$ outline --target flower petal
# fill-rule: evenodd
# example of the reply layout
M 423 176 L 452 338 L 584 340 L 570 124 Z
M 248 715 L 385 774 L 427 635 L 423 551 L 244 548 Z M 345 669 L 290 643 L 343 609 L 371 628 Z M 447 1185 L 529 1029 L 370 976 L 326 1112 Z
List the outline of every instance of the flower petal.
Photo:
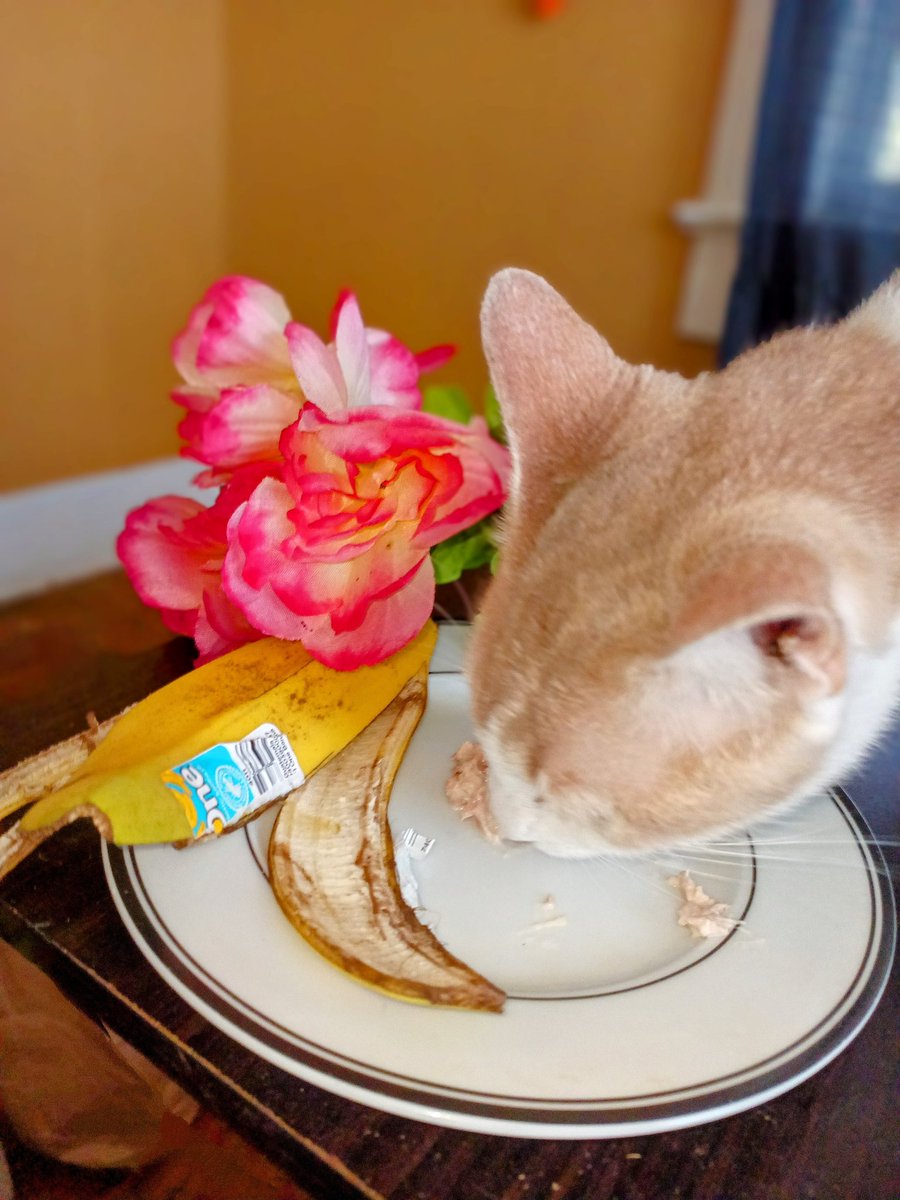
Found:
M 430 556 L 426 556 L 418 569 L 401 589 L 382 599 L 376 599 L 369 606 L 364 620 L 350 632 L 336 632 L 329 616 L 309 620 L 301 639 L 305 647 L 316 659 L 337 670 L 352 670 L 358 667 L 378 663 L 401 649 L 419 633 L 431 615 L 434 603 L 435 583 Z
M 251 461 L 276 459 L 279 454 L 279 440 L 282 430 L 296 419 L 298 414 L 298 397 L 264 384 L 249 388 L 224 389 L 220 401 L 204 414 L 190 412 L 179 426 L 179 432 L 187 443 L 184 453 L 212 466 L 231 468 Z
M 204 383 L 204 376 L 196 367 L 197 352 L 202 334 L 215 306 L 206 296 L 190 312 L 187 325 L 172 341 L 171 352 L 176 369 L 184 381 L 193 387 L 201 387 Z
M 368 341 L 357 299 L 352 293 L 346 292 L 343 296 L 336 314 L 334 340 L 334 348 L 345 382 L 348 407 L 352 409 L 364 407 L 372 403 Z
M 282 632 L 294 617 L 340 612 L 344 621 L 353 622 L 372 597 L 386 595 L 422 560 L 424 551 L 411 543 L 414 525 L 407 529 L 400 527 L 372 543 L 357 546 L 353 557 L 318 557 L 298 533 L 291 511 L 293 501 L 289 490 L 278 480 L 266 479 L 255 489 L 248 501 L 237 510 L 228 525 L 228 549 L 223 567 L 226 593 L 256 627 L 275 637 L 289 636 Z
M 384 331 L 369 329 L 367 333 L 370 360 L 371 380 L 371 393 L 370 404 L 374 406 L 389 406 L 407 409 L 418 409 L 421 405 L 421 395 L 418 385 L 420 369 L 415 356 L 403 343 Z
M 228 482 L 231 473 L 227 470 L 209 469 L 197 473 L 191 480 L 194 486 L 202 488 L 218 487 Z M 182 457 L 189 458 L 193 456 L 183 447 L 179 452 Z
M 330 453 L 351 462 L 362 463 L 398 456 L 412 450 L 454 446 L 459 431 L 467 428 L 427 413 L 382 406 L 350 411 L 336 419 L 310 405 L 303 409 L 297 422 L 286 430 L 281 440 L 281 450 L 286 460 L 306 452 L 303 434 L 315 433 Z
M 263 382 L 289 384 L 291 377 L 290 361 L 283 331 L 291 315 L 281 295 L 261 282 L 243 276 L 230 276 L 220 280 L 211 287 L 191 313 L 186 327 L 173 341 L 172 352 L 176 367 L 190 388 L 245 386 Z
M 218 401 L 218 389 L 197 387 L 192 389 L 182 388 L 173 390 L 170 394 L 172 401 L 189 411 L 201 413 L 206 412 Z
M 182 636 L 193 638 L 197 620 L 197 613 L 194 609 L 186 610 L 180 610 L 161 608 L 157 610 L 164 624 L 173 632 Z
M 199 653 L 195 666 L 200 666 L 251 641 L 259 640 L 263 635 L 249 624 L 244 616 L 227 598 L 221 589 L 205 592 L 202 605 L 196 619 L 193 634 Z
M 457 347 L 452 344 L 442 344 L 414 354 L 421 374 L 441 367 L 457 353 Z
M 166 495 L 150 501 L 127 515 L 124 529 L 117 539 L 117 553 L 141 602 L 153 607 L 172 610 L 196 610 L 201 601 L 204 581 L 203 570 L 210 557 L 208 545 L 199 544 L 185 532 L 191 521 L 206 511 L 197 500 L 173 495 Z
M 117 552 L 141 601 L 158 609 L 166 625 L 177 633 L 195 637 L 202 663 L 261 635 L 251 627 L 241 611 L 232 605 L 223 591 L 222 566 L 226 551 L 226 534 L 229 517 L 265 479 L 278 471 L 278 463 L 254 462 L 236 469 L 209 508 L 192 499 L 173 495 L 161 496 L 130 512 L 117 542 Z
M 329 321 L 328 325 L 329 337 L 332 343 L 334 342 L 336 335 L 338 319 L 341 311 L 348 298 L 354 295 L 350 288 L 342 288 L 339 292 L 331 311 L 329 315 Z
M 456 458 L 461 469 L 458 486 L 436 497 L 434 506 L 424 516 L 415 540 L 417 544 L 432 546 L 460 531 L 500 508 L 506 499 L 510 470 L 509 451 L 491 437 L 483 418 L 475 417 L 468 426 L 460 427 L 452 454 Z
M 254 627 L 271 636 L 292 640 L 299 640 L 301 623 L 296 613 L 287 608 L 274 591 L 266 575 L 254 572 L 254 564 L 248 565 L 248 543 L 240 535 L 240 527 L 248 507 L 247 502 L 235 511 L 229 526 L 229 543 L 223 566 L 223 587 L 228 598 Z M 270 522 L 274 525 L 280 517 L 285 523 L 285 531 L 289 524 L 283 509 L 277 509 Z M 249 542 L 251 556 L 257 549 L 255 542 Z
M 296 322 L 291 322 L 286 327 L 285 332 L 293 370 L 305 398 L 324 412 L 339 413 L 347 408 L 347 392 L 340 366 L 334 350 L 323 343 L 313 330 Z
M 400 649 L 416 636 L 430 616 L 433 609 L 435 589 L 434 576 L 430 556 L 426 555 L 419 566 L 407 579 L 402 588 L 371 602 L 362 620 L 350 630 L 335 631 L 330 613 L 300 615 L 288 609 L 271 589 L 264 589 L 253 597 L 245 595 L 250 601 L 250 608 L 242 601 L 241 606 L 256 626 L 273 636 L 289 640 L 300 640 L 314 658 L 338 670 L 350 670 L 382 661 Z M 242 568 L 242 551 L 238 539 L 233 539 L 226 561 L 226 577 L 233 581 L 240 580 Z M 229 594 L 236 599 L 234 588 L 230 585 Z
M 261 282 L 241 276 L 232 276 L 221 280 L 207 292 L 206 299 L 214 304 L 197 347 L 197 368 L 222 386 L 246 385 L 290 376 L 290 362 L 284 335 L 285 326 L 291 319 L 291 314 L 280 294 Z

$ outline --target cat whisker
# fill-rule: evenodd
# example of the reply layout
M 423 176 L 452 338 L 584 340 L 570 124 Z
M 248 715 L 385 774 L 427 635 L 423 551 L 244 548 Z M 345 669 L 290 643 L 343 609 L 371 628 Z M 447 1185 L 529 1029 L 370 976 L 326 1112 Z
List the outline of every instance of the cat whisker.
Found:
M 433 611 L 442 623 L 456 627 L 468 627 L 474 622 L 475 612 L 470 596 L 464 586 L 457 580 L 452 585 L 460 600 L 464 614 L 463 618 L 456 617 L 443 605 L 436 600 L 433 605 Z
M 615 866 L 640 882 L 641 886 L 649 886 L 654 890 L 669 896 L 676 895 L 667 881 L 686 870 L 700 880 L 718 883 L 734 884 L 738 873 L 733 870 L 716 871 L 709 868 L 717 866 L 726 868 L 740 865 L 730 861 L 717 862 L 713 859 L 703 859 L 699 861 L 689 853 L 682 851 L 663 854 L 649 854 L 642 856 L 641 861 L 659 871 L 662 879 L 645 876 L 630 868 L 628 859 L 615 856 L 605 856 L 601 861 Z
M 719 864 L 697 863 L 690 862 L 682 865 L 681 869 L 687 871 L 696 882 L 703 883 L 713 880 L 717 883 L 734 884 L 736 879 L 735 872 L 710 870 L 710 866 Z M 672 872 L 676 875 L 681 872 Z
M 630 877 L 639 881 L 642 886 L 648 885 L 656 891 L 667 894 L 671 894 L 671 890 L 667 884 L 659 882 L 652 878 L 648 878 L 640 874 L 635 870 L 627 865 L 627 861 L 615 856 L 610 856 L 604 860 L 614 866 Z
M 450 611 L 436 601 L 433 606 L 433 610 L 442 623 L 451 626 L 466 626 L 471 622 L 468 620 L 461 620 L 450 613 Z
M 459 623 L 473 623 L 475 616 L 475 612 L 470 593 L 459 579 L 454 582 L 454 589 L 460 598 L 466 615 L 466 622 Z
M 868 871 L 870 865 L 860 857 L 850 862 L 844 858 L 824 856 L 818 853 L 810 854 L 791 853 L 788 848 L 771 848 L 756 845 L 753 855 L 761 866 L 772 867 L 783 866 L 795 870 L 820 870 L 824 868 L 831 870 Z M 705 849 L 697 847 L 694 852 L 699 862 L 722 865 L 749 861 L 750 856 L 749 850 L 720 847 Z M 895 864 L 875 860 L 872 865 L 876 873 L 893 878 L 897 870 Z M 806 845 L 811 849 L 818 849 L 817 843 L 797 842 L 799 846 Z M 842 844 L 830 839 L 822 842 L 823 847 Z
M 846 845 L 846 839 L 830 836 L 817 837 L 814 833 L 795 837 L 770 837 L 764 834 L 753 834 L 752 843 L 754 847 L 777 845 L 818 845 L 823 844 Z M 900 839 L 892 837 L 883 837 L 875 835 L 871 837 L 860 837 L 860 841 L 868 845 L 877 845 L 881 847 L 900 845 Z M 717 839 L 708 843 L 703 847 L 718 848 L 747 846 L 748 842 L 744 839 L 729 840 L 725 839 Z
M 629 865 L 629 860 L 620 856 L 611 854 L 609 855 L 601 855 L 595 858 L 583 860 L 588 869 L 595 871 L 601 864 L 603 868 L 612 866 L 639 884 L 642 888 L 648 886 L 654 890 L 668 895 L 672 894 L 670 888 L 664 883 L 642 874 Z M 643 857 L 636 862 L 647 862 L 657 865 L 650 857 Z
M 847 850 L 851 847 L 848 843 L 837 838 L 827 837 L 820 838 L 808 837 L 795 839 L 756 840 L 749 846 L 721 844 L 717 843 L 704 847 L 691 848 L 687 853 L 717 853 L 738 856 L 754 853 L 758 856 L 772 852 L 797 849 L 815 851 L 825 848 L 835 847 Z M 893 840 L 886 842 L 880 839 L 864 839 L 859 844 L 870 848 L 883 850 L 896 848 L 897 843 Z

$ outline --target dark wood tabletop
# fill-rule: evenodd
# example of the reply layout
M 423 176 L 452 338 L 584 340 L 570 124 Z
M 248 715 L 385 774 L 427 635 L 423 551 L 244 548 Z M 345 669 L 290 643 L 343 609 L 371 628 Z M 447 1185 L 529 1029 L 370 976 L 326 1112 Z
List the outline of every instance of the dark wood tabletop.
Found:
M 315 1195 L 326 1197 L 389 1197 L 393 1200 L 649 1200 L 655 1197 L 722 1200 L 894 1200 L 900 1193 L 896 1164 L 897 998 L 896 974 L 870 1021 L 846 1050 L 812 1078 L 787 1093 L 741 1115 L 672 1133 L 607 1140 L 533 1140 L 459 1132 L 383 1114 L 303 1082 L 244 1049 L 194 1011 L 148 965 L 121 923 L 104 880 L 98 836 L 92 825 L 81 821 L 49 840 L 0 884 L 0 934 L 44 969 L 83 1010 L 112 1027 Z M 185 639 L 173 639 L 134 597 L 123 576 L 115 572 L 4 607 L 0 612 L 0 768 L 84 728 L 88 711 L 103 720 L 191 667 L 192 647 Z M 885 842 L 895 841 L 900 794 L 900 726 L 849 790 Z

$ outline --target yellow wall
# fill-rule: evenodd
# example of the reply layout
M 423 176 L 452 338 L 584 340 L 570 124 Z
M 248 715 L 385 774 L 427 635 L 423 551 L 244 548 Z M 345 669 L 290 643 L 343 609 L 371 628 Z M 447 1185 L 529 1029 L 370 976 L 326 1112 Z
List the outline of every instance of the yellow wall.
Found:
M 668 218 L 673 201 L 696 193 L 731 13 L 731 0 L 572 0 L 554 21 L 534 21 L 524 0 L 70 0 L 5 0 L 0 9 L 0 166 L 4 213 L 0 234 L 0 344 L 4 359 L 0 487 L 12 487 L 156 457 L 176 449 L 167 343 L 206 284 L 224 270 L 255 274 L 284 291 L 298 319 L 322 327 L 339 286 L 355 287 L 369 323 L 385 325 L 416 347 L 455 339 L 463 353 L 443 374 L 479 392 L 485 378 L 476 329 L 479 298 L 490 271 L 511 262 L 545 273 L 629 357 L 692 373 L 711 364 L 711 351 L 679 341 L 672 328 L 685 245 Z
M 0 0 L 0 352 L 3 361 L 0 419 L 0 488 L 12 488 L 174 453 L 174 408 L 165 400 L 172 378 L 168 342 L 197 294 L 224 266 L 224 45 L 221 0 Z
M 523 0 L 335 0 L 303 4 L 290 0 L 229 0 L 229 246 L 234 266 L 280 286 L 303 321 L 322 324 L 339 285 L 355 286 L 367 321 L 385 324 L 416 347 L 444 339 L 461 343 L 462 356 L 443 373 L 479 390 L 485 377 L 478 339 L 477 315 L 481 292 L 491 271 L 503 265 L 526 266 L 545 275 L 595 322 L 623 355 L 692 374 L 712 364 L 711 350 L 681 343 L 672 330 L 685 244 L 670 220 L 670 207 L 698 189 L 732 8 L 730 0 L 570 0 L 559 18 L 536 21 Z

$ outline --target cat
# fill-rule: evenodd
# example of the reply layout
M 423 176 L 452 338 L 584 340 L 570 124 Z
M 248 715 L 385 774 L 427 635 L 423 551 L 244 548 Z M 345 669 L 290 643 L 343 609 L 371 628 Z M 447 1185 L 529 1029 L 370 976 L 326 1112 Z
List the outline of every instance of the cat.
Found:
M 491 814 L 501 836 L 565 858 L 650 851 L 721 836 L 839 780 L 857 764 L 892 717 L 900 675 L 900 271 L 840 324 L 783 332 L 716 372 L 691 379 L 622 361 L 546 281 L 527 271 L 509 268 L 492 277 L 482 307 L 483 346 L 508 433 L 514 468 L 502 525 L 500 565 L 475 623 L 467 662 L 477 734 L 487 761 Z

